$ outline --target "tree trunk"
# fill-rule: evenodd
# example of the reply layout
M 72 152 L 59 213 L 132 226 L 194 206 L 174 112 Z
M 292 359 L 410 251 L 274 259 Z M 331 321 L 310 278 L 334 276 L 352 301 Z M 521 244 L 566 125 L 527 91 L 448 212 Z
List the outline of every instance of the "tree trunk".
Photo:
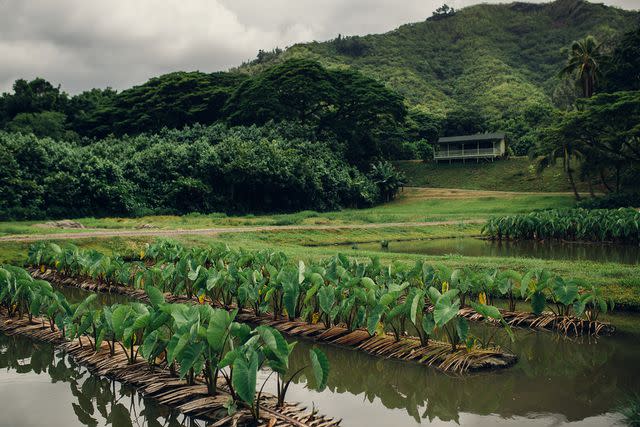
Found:
M 581 198 L 577 190 L 577 188 L 575 182 L 573 178 L 573 173 L 571 169 L 569 167 L 567 170 L 567 174 L 576 200 L 581 200 Z
M 612 188 L 607 183 L 602 169 L 599 170 L 600 179 L 602 183 L 607 190 L 609 192 L 613 192 Z

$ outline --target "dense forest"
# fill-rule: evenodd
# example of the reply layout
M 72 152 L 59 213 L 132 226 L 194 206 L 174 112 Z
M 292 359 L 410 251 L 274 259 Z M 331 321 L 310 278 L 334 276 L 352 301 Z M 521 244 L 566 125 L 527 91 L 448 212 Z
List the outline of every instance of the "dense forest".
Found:
M 442 7 L 423 23 L 406 25 L 388 34 L 338 38 L 328 42 L 296 45 L 284 51 L 260 52 L 256 60 L 230 72 L 173 72 L 126 90 L 93 89 L 71 96 L 45 79 L 18 80 L 0 100 L 0 192 L 0 219 L 94 215 L 133 215 L 198 211 L 253 212 L 336 209 L 347 206 L 364 206 L 392 199 L 404 180 L 386 160 L 430 157 L 437 136 L 501 130 L 507 131 L 511 153 L 532 156 L 539 168 L 561 160 L 571 184 L 578 179 L 602 191 L 617 193 L 630 189 L 640 176 L 640 47 L 640 14 L 577 0 L 561 0 L 547 4 L 478 5 L 457 11 Z

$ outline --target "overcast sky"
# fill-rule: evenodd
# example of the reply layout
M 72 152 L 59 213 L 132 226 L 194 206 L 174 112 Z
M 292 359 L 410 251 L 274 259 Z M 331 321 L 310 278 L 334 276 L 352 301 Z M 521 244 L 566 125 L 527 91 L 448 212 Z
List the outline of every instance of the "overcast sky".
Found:
M 72 94 L 93 87 L 126 88 L 163 73 L 179 70 L 199 70 L 208 72 L 227 69 L 254 57 L 259 49 L 270 50 L 277 46 L 283 48 L 297 42 L 331 39 L 339 33 L 351 35 L 386 32 L 406 23 L 425 20 L 444 0 L 108 0 L 0 0 L 0 92 L 10 90 L 13 81 L 18 78 L 43 77 Z M 605 0 L 606 4 L 631 9 L 640 9 L 640 0 Z M 448 4 L 457 8 L 481 2 L 477 0 L 447 0 Z

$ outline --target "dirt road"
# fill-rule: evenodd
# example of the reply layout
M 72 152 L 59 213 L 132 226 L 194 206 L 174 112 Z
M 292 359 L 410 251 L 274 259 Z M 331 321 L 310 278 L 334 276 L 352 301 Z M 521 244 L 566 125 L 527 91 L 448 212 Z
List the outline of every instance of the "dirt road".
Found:
M 422 222 L 403 222 L 333 225 L 302 225 L 280 226 L 256 226 L 234 227 L 224 227 L 197 229 L 141 229 L 97 230 L 44 234 L 16 235 L 0 237 L 0 242 L 28 242 L 44 240 L 60 240 L 115 237 L 168 237 L 182 235 L 208 235 L 212 236 L 227 233 L 241 233 L 271 231 L 314 230 L 372 229 L 390 227 L 417 227 L 447 225 L 464 223 L 469 224 L 477 224 L 486 221 L 481 219 L 459 220 Z

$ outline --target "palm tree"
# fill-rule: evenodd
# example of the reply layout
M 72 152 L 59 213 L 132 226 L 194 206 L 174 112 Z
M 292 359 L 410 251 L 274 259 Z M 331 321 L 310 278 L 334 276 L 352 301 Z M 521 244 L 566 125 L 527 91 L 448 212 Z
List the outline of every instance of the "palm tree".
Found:
M 566 174 L 572 188 L 576 200 L 580 200 L 581 198 L 576 186 L 573 173 L 572 161 L 585 158 L 583 149 L 578 141 L 570 135 L 564 134 L 562 124 L 558 124 L 540 130 L 540 142 L 537 147 L 530 152 L 530 158 L 535 159 L 536 163 L 536 173 L 540 174 L 543 170 L 561 160 L 563 165 L 563 169 Z
M 582 88 L 583 96 L 587 98 L 591 97 L 594 92 L 596 83 L 601 77 L 601 64 L 604 56 L 601 51 L 603 46 L 597 43 L 596 39 L 592 36 L 588 36 L 583 39 L 573 42 L 569 54 L 568 60 L 566 66 L 561 70 L 560 75 L 576 76 Z

